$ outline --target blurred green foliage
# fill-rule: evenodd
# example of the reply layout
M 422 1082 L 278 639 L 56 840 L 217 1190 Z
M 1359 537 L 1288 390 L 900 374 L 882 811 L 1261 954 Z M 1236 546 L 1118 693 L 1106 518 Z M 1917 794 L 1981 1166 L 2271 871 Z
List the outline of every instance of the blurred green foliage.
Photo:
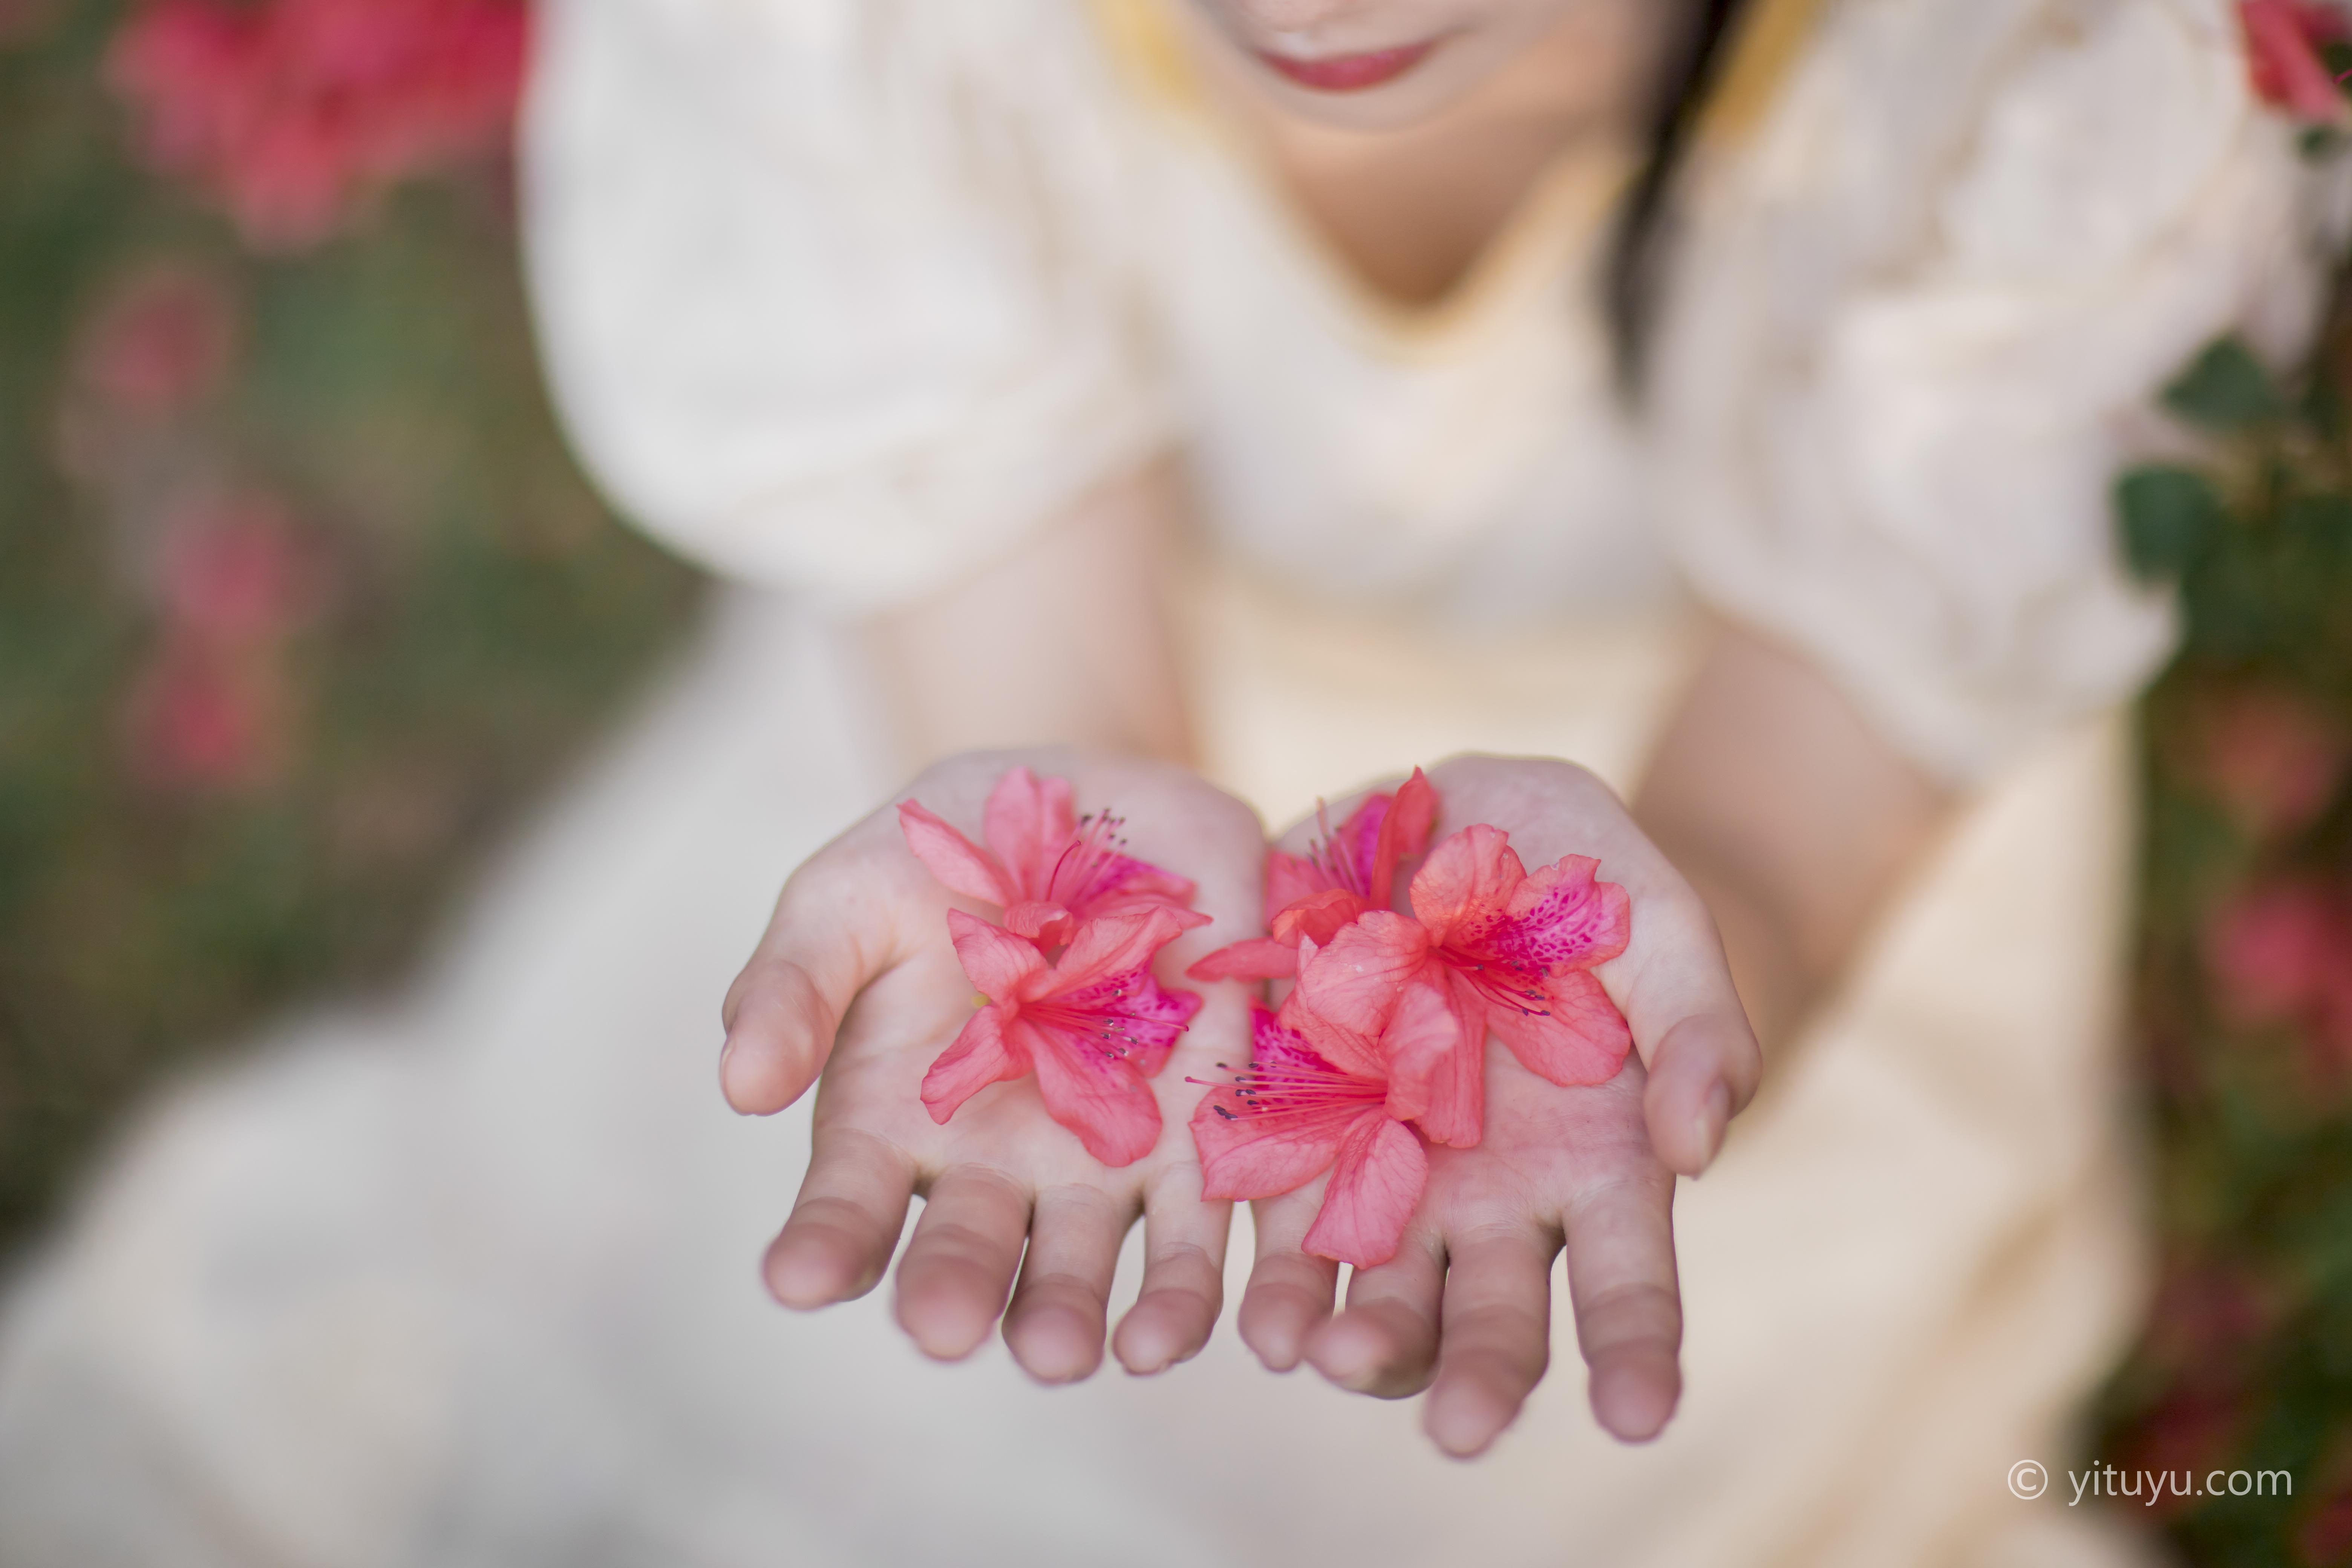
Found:
M 698 596 L 693 574 L 612 521 L 567 459 L 544 400 L 520 289 L 507 170 L 492 163 L 397 191 L 347 235 L 300 256 L 254 257 L 198 196 L 143 174 L 128 156 L 123 111 L 100 84 L 100 59 L 123 8 L 113 0 L 54 0 L 0 46 L 0 1243 L 26 1234 L 119 1110 L 158 1078 L 299 998 L 382 984 L 400 974 L 472 855 L 550 783 L 677 636 Z M 236 780 L 159 780 L 138 764 L 130 716 L 137 689 L 171 654 L 154 551 L 172 508 L 206 487 L 265 494 L 281 510 L 314 605 L 268 652 L 272 747 Z M 168 417 L 109 410 L 77 368 L 111 298 L 157 268 L 198 280 L 224 303 L 234 337 L 215 384 Z
M 2168 409 L 2210 445 L 2204 463 L 2142 468 L 2122 476 L 2116 495 L 2126 557 L 2146 579 L 2175 588 L 2183 622 L 2180 652 L 2142 705 L 2147 797 L 2135 999 L 2155 1128 L 2163 1285 L 2146 1338 L 2105 1393 L 2101 1458 L 2119 1467 L 2204 1478 L 2213 1469 L 2286 1469 L 2294 1479 L 2294 1498 L 2169 1496 L 2152 1510 L 2191 1562 L 2249 1568 L 2352 1563 L 2352 289 L 2340 285 L 2332 321 L 2307 370 L 2284 384 L 2238 342 L 2215 343 L 2166 393 Z

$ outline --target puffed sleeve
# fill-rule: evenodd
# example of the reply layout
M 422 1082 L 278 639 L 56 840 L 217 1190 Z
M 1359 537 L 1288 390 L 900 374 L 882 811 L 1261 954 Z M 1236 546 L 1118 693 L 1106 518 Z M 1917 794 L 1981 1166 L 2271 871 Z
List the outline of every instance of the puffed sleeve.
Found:
M 1145 458 L 1166 438 L 1165 416 L 1133 332 L 1118 247 L 1116 142 L 1075 5 L 1019 0 L 933 7 L 845 0 L 552 0 L 543 5 L 522 138 L 527 255 L 543 353 L 562 418 L 584 463 L 621 509 L 649 531 L 718 571 L 864 606 L 922 591 L 999 553 L 1090 484 Z
M 2168 598 L 2129 579 L 2116 544 L 2109 489 L 2121 467 L 2176 435 L 2152 411 L 2157 392 L 2212 337 L 2236 329 L 2273 357 L 2291 357 L 2312 325 L 2322 279 L 2316 176 L 2295 152 L 2296 127 L 2252 98 L 2232 9 L 2224 0 L 1877 0 L 1838 7 L 1762 128 L 1705 172 L 1655 382 L 1665 511 L 1689 579 L 1704 599 L 1812 657 L 1894 742 L 1947 782 L 1971 782 L 2059 724 L 2130 696 L 2166 657 L 2175 636 Z

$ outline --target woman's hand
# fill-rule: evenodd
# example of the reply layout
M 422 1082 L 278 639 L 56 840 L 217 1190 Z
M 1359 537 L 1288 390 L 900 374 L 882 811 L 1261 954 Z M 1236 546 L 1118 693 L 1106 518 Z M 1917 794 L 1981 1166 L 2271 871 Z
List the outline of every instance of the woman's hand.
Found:
M 1258 1256 L 1238 1322 L 1243 1337 L 1270 1368 L 1287 1371 L 1303 1358 L 1342 1386 L 1388 1398 L 1430 1389 L 1424 1426 L 1443 1449 L 1464 1458 L 1482 1452 L 1510 1422 L 1549 1364 L 1550 1263 L 1564 1245 L 1593 1413 L 1606 1430 L 1631 1442 L 1655 1436 L 1679 1399 L 1680 1307 L 1670 1224 L 1675 1173 L 1696 1174 L 1714 1158 L 1729 1119 L 1755 1092 L 1760 1058 L 1706 908 L 1598 779 L 1566 763 L 1461 757 L 1431 771 L 1441 799 L 1438 836 L 1480 822 L 1502 827 L 1530 868 L 1574 852 L 1599 858 L 1601 877 L 1628 889 L 1633 920 L 1627 950 L 1595 972 L 1631 1026 L 1637 1054 L 1606 1084 L 1562 1089 L 1537 1077 L 1489 1040 L 1484 1141 L 1473 1150 L 1431 1147 L 1428 1188 L 1395 1259 L 1352 1274 L 1345 1311 L 1330 1315 L 1338 1266 L 1299 1249 L 1321 1201 L 1321 1184 L 1257 1205 Z M 1304 825 L 1286 837 L 1285 847 L 1302 847 Z
M 821 1078 L 809 1170 L 791 1215 L 764 1261 L 769 1288 L 787 1307 L 817 1309 L 871 1290 L 890 1262 L 912 1194 L 928 1201 L 898 1267 L 897 1318 L 926 1354 L 953 1361 L 972 1352 L 1002 1312 L 1004 1338 L 1019 1363 L 1046 1383 L 1083 1379 L 1100 1364 L 1112 1272 L 1124 1235 L 1139 1213 L 1145 1219 L 1147 1266 L 1139 1299 L 1120 1324 L 1114 1350 L 1129 1372 L 1155 1373 L 1198 1352 L 1218 1314 L 1230 1205 L 1205 1203 L 1187 1119 L 1215 1062 L 1248 1051 L 1244 1003 L 1233 985 L 1202 988 L 1207 1000 L 1153 1084 L 1163 1122 L 1158 1145 L 1133 1165 L 1107 1169 L 1047 1113 L 1032 1077 L 978 1092 L 940 1126 L 920 1100 L 922 1077 L 972 1013 L 975 992 L 949 942 L 948 910 L 1000 915 L 943 889 L 907 848 L 893 801 L 811 858 L 787 881 L 765 936 L 726 998 L 722 1088 L 737 1110 L 765 1115 L 787 1108 Z M 1070 780 L 1081 809 L 1118 811 L 1135 855 L 1197 883 L 1196 907 L 1215 922 L 1178 938 L 1154 965 L 1164 984 L 1215 945 L 1260 932 L 1262 827 L 1249 808 L 1175 766 L 1060 751 L 964 753 L 929 769 L 903 794 L 977 838 L 982 803 L 1000 775 L 1017 764 Z

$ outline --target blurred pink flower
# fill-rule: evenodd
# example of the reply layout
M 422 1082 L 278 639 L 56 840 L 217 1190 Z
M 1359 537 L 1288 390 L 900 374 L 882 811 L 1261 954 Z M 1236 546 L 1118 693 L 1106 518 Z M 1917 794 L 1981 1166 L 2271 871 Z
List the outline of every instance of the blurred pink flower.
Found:
M 2206 710 L 2197 765 L 2210 787 L 2241 820 L 2260 835 L 2288 835 L 2309 826 L 2332 804 L 2352 754 L 2352 737 L 2308 703 L 2290 693 L 2256 686 L 2216 696 Z
M 2336 121 L 2345 117 L 2345 100 L 2318 52 L 2322 46 L 2347 38 L 2346 18 L 2334 6 L 2304 0 L 2241 0 L 2240 14 L 2246 42 L 2249 73 L 2253 89 L 2261 99 L 2308 121 Z
M 365 200 L 398 181 L 503 147 L 509 132 L 525 59 L 528 14 L 519 0 L 143 0 L 112 41 L 108 65 L 109 79 L 137 112 L 140 149 L 154 169 L 197 182 L 225 205 L 248 243 L 264 249 L 290 249 L 316 244 L 343 226 Z
M 273 661 L 216 647 L 199 636 L 168 634 L 131 689 L 127 708 L 127 734 L 133 771 L 150 785 L 174 791 L 236 791 L 264 784 L 281 772 L 288 749 L 283 683 Z
M 155 589 L 163 624 L 155 649 L 133 684 L 127 704 L 127 731 L 133 771 L 152 785 L 171 790 L 232 791 L 263 785 L 281 773 L 290 749 L 294 705 L 285 659 L 288 638 L 318 610 L 318 573 L 282 503 L 265 494 L 248 492 L 204 497 L 184 503 L 163 534 Z
M 2175 1262 L 2166 1270 L 2150 1310 L 2146 1342 L 2147 1354 L 2172 1373 L 2201 1379 L 2233 1378 L 2250 1370 L 2278 1311 L 2264 1280 L 2242 1264 L 2207 1259 Z
M 75 358 L 74 375 L 112 410 L 146 417 L 175 414 L 214 391 L 226 373 L 235 351 L 236 314 L 229 297 L 215 279 L 192 268 L 167 263 L 133 275 L 100 305 L 82 334 Z
M 2175 1391 L 2138 1421 L 2113 1461 L 2127 1477 L 2150 1472 L 2171 1476 L 2186 1471 L 2198 1482 L 2212 1468 L 2228 1465 L 2245 1424 L 2247 1406 L 2243 1394 L 2235 1389 L 2193 1388 Z M 2175 1487 L 2168 1486 L 2160 1499 L 2143 1492 L 2138 1504 L 2158 1519 L 2175 1517 L 2197 1499 L 2183 1497 Z
M 2221 1004 L 2235 1018 L 2251 1023 L 2279 1022 L 2306 1008 L 2319 994 L 2331 964 L 2347 956 L 2342 910 L 2326 889 L 2308 884 L 2285 884 L 2262 889 L 2222 905 L 2213 915 L 2206 934 L 2206 960 L 2220 985 Z
M 210 642 L 252 645 L 282 637 L 311 615 L 317 599 L 315 570 L 300 545 L 286 508 L 273 497 L 250 492 L 205 500 L 187 508 L 170 525 L 163 543 L 159 593 L 164 613 L 176 627 Z
M 2311 1065 L 2335 1079 L 2352 1069 L 2352 902 L 2342 890 L 2305 881 L 2262 888 L 2224 903 L 2212 915 L 2205 934 L 2205 954 L 2224 1015 L 2244 1024 L 2293 1024 L 2299 1026 L 2314 1054 Z

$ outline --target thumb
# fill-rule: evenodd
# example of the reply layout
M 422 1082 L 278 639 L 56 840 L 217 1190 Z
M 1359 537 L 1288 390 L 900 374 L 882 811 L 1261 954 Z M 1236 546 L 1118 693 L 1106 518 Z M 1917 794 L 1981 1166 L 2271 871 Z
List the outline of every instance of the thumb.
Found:
M 730 986 L 721 1011 L 726 1034 L 719 1068 L 721 1089 L 730 1107 L 744 1114 L 772 1114 L 794 1103 L 818 1078 L 830 1055 L 842 1018 L 862 989 L 902 958 L 901 878 L 880 874 L 846 841 L 835 841 L 807 862 L 787 881 L 759 946 Z

